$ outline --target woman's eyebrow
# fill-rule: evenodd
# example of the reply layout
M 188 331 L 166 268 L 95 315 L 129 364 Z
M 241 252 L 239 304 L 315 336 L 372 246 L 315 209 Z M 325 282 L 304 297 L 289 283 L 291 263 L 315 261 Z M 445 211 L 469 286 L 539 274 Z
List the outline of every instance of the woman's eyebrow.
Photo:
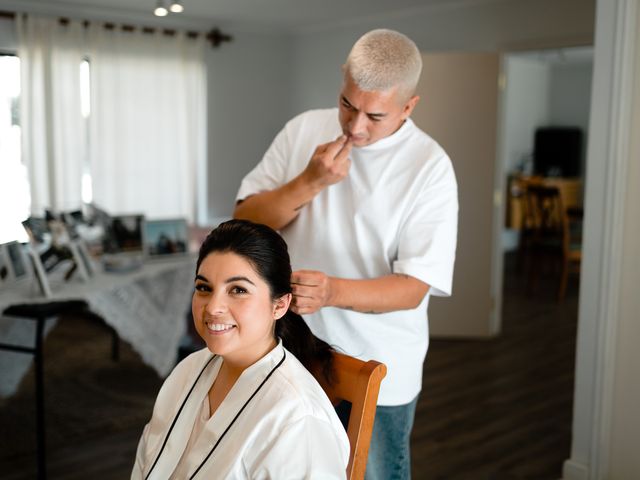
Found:
M 200 280 L 208 283 L 208 280 L 202 275 L 198 274 L 195 276 L 195 280 Z
M 229 283 L 237 281 L 245 281 L 249 283 L 254 286 L 255 286 L 255 283 L 250 280 L 246 277 L 242 276 L 235 276 L 228 278 L 225 282 L 225 283 Z

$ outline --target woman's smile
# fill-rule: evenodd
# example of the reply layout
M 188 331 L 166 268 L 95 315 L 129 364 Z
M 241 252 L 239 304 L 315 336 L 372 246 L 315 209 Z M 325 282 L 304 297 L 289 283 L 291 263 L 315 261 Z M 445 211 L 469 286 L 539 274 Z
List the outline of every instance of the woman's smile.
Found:
M 217 335 L 221 335 L 229 332 L 237 326 L 230 324 L 224 324 L 209 322 L 205 322 L 207 329 L 209 334 Z

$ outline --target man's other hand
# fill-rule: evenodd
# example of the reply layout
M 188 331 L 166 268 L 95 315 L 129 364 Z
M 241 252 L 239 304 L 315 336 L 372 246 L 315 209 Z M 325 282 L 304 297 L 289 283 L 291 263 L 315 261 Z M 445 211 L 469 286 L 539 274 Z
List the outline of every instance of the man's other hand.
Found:
M 292 273 L 291 279 L 293 298 L 290 306 L 291 310 L 298 314 L 310 314 L 329 304 L 331 293 L 331 279 L 324 272 L 309 270 L 299 270 Z

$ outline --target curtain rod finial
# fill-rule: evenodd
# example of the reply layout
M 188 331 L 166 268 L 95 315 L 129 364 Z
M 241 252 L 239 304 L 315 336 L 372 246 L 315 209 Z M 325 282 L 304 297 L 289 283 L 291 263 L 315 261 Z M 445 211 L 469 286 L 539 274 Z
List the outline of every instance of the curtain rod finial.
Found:
M 214 48 L 218 47 L 221 44 L 225 42 L 229 42 L 233 40 L 233 37 L 229 35 L 222 32 L 216 27 L 209 32 L 206 37 L 211 43 Z

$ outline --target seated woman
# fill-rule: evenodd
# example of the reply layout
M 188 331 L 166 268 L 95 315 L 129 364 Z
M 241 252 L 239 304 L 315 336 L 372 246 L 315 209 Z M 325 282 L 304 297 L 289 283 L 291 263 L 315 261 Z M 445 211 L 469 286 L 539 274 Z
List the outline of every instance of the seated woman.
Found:
M 312 334 L 302 319 L 288 309 L 291 298 L 291 268 L 286 242 L 267 226 L 232 219 L 212 231 L 202 244 L 197 262 L 192 311 L 196 329 L 208 347 L 192 354 L 178 364 L 164 383 L 158 395 L 150 422 L 146 425 L 139 443 L 132 479 L 260 479 L 345 478 L 349 452 L 348 438 L 328 398 L 309 370 L 319 367 L 330 380 L 331 371 L 331 348 Z

